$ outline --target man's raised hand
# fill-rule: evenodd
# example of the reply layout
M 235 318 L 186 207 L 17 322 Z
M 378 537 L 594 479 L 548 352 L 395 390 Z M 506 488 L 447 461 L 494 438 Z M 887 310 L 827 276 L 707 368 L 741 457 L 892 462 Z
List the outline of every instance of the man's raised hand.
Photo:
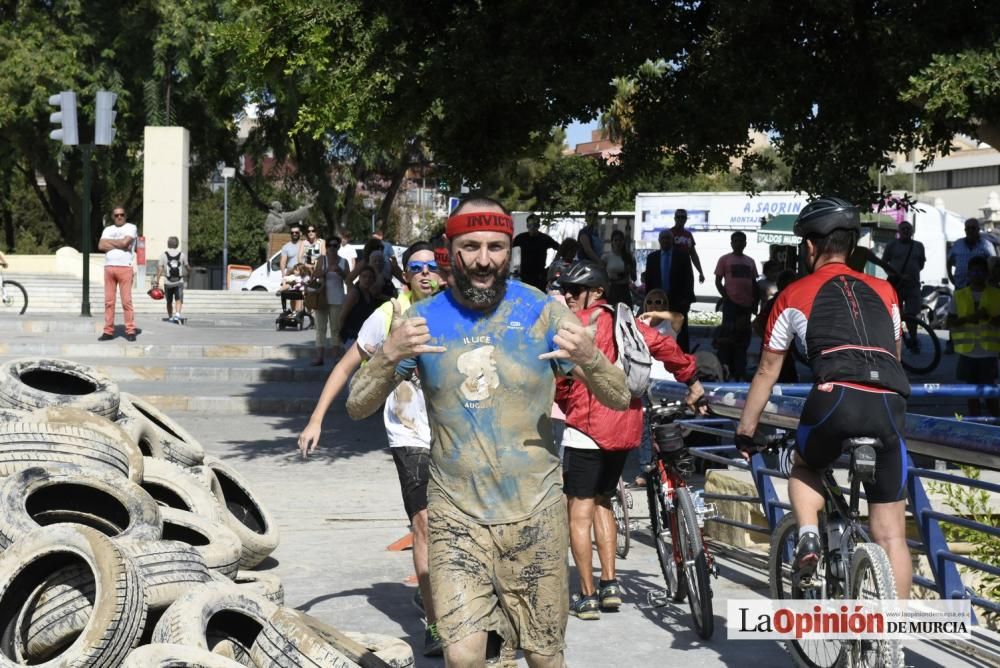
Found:
M 597 327 L 597 321 L 602 310 L 598 308 L 591 313 L 589 324 L 585 326 L 575 317 L 565 318 L 560 324 L 560 328 L 552 341 L 558 346 L 557 350 L 539 355 L 539 359 L 568 359 L 578 366 L 592 363 L 598 351 L 594 343 Z
M 445 352 L 446 348 L 442 346 L 427 345 L 431 338 L 426 320 L 424 317 L 403 318 L 399 302 L 395 299 L 391 299 L 392 307 L 392 317 L 389 334 L 383 346 L 383 353 L 391 360 L 395 362 L 424 353 L 438 353 Z

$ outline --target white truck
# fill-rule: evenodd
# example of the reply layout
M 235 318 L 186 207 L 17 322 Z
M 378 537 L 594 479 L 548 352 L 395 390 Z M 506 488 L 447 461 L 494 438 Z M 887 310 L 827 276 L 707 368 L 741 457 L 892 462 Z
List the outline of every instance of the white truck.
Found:
M 672 228 L 674 212 L 683 207 L 688 213 L 686 228 L 693 232 L 706 283 L 694 287 L 697 296 L 714 300 L 718 295 L 714 283 L 714 271 L 718 259 L 731 251 L 730 236 L 737 229 L 747 234 L 746 254 L 756 260 L 759 270 L 765 260 L 792 254 L 800 241 L 792 232 L 791 222 L 808 200 L 806 194 L 790 192 L 763 192 L 753 196 L 740 192 L 662 193 L 640 193 L 636 196 L 634 238 L 641 272 L 645 255 L 658 247 L 659 230 Z M 937 285 L 947 278 L 946 263 L 947 243 L 958 239 L 964 234 L 963 219 L 936 201 L 935 205 L 920 203 L 915 210 L 907 213 L 905 217 L 915 223 L 915 238 L 924 244 L 927 262 L 921 276 L 923 283 Z M 863 235 L 862 244 L 872 246 L 880 256 L 885 242 L 895 236 L 883 221 L 877 232 Z

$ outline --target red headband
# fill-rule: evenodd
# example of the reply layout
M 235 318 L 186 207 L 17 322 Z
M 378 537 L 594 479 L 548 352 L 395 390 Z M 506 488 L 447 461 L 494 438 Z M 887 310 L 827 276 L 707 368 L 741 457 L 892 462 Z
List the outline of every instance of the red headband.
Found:
M 504 233 L 509 236 L 513 236 L 513 220 L 508 214 L 493 212 L 455 214 L 449 218 L 446 225 L 446 236 L 451 239 L 463 234 L 480 231 L 492 231 Z

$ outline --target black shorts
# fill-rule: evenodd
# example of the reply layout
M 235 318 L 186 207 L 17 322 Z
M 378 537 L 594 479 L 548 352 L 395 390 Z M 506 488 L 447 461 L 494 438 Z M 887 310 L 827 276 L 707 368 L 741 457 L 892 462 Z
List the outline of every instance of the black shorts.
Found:
M 164 285 L 166 299 L 168 304 L 172 304 L 175 299 L 178 301 L 183 302 L 183 283 L 175 285 Z
M 908 458 L 902 433 L 907 401 L 901 396 L 892 392 L 869 391 L 838 385 L 824 384 L 813 387 L 804 404 L 797 433 L 797 450 L 802 459 L 812 468 L 819 470 L 825 469 L 841 455 L 843 440 L 854 437 L 875 437 L 881 441 L 882 447 L 877 451 L 875 481 L 864 484 L 867 501 L 871 503 L 889 503 L 905 498 Z
M 427 488 L 429 477 L 429 449 L 417 447 L 394 447 L 390 448 L 397 470 L 404 505 L 408 518 L 412 519 L 414 515 L 427 508 Z
M 997 383 L 998 373 L 998 357 L 980 358 L 970 357 L 959 354 L 956 369 L 956 378 L 963 383 L 979 385 L 991 385 Z
M 618 482 L 622 474 L 629 450 L 612 451 L 597 449 L 585 449 L 566 447 L 563 453 L 563 471 L 564 493 L 569 496 L 580 498 L 593 498 L 597 496 L 611 497 L 616 493 Z

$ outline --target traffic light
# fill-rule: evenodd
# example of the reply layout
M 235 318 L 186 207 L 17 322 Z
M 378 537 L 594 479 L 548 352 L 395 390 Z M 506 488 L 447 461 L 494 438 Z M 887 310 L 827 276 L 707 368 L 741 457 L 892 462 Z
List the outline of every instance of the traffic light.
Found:
M 77 121 L 77 111 L 76 94 L 72 91 L 64 91 L 49 97 L 49 104 L 59 108 L 59 111 L 50 114 L 50 122 L 58 127 L 50 132 L 50 138 L 61 142 L 65 145 L 79 145 Z
M 96 95 L 95 134 L 94 144 L 100 145 L 110 146 L 116 134 L 114 123 L 117 113 L 114 109 L 117 97 L 117 94 L 107 91 L 98 91 Z

